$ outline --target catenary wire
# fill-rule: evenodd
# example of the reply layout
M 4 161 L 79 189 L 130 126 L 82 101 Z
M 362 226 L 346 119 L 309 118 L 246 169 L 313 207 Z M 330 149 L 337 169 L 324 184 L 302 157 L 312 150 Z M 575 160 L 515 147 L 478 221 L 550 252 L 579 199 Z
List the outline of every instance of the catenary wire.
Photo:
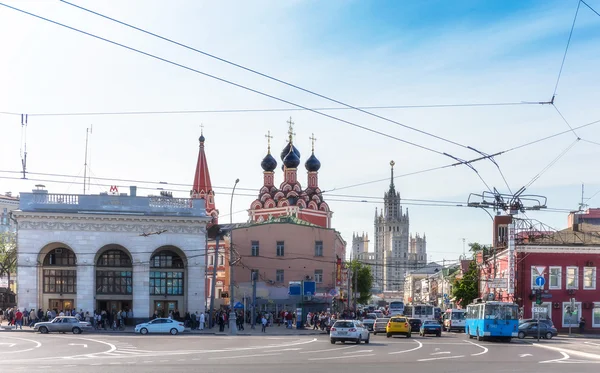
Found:
M 569 48 L 573 33 L 577 18 L 581 3 L 581 0 L 579 0 L 577 4 L 577 7 L 572 24 L 567 42 L 565 50 L 560 67 L 557 78 L 553 94 L 553 98 L 552 101 L 554 101 L 554 96 L 556 96 L 556 94 L 564 66 L 566 58 Z
M 543 169 L 530 180 L 524 187 L 526 189 L 528 188 L 536 181 L 557 162 L 579 141 L 580 141 L 579 138 L 574 141 L 566 148 Z
M 106 15 L 64 0 L 59 0 L 63 3 L 117 23 L 176 45 L 203 55 L 217 60 L 279 83 L 299 90 L 326 100 L 360 112 L 414 131 L 463 148 L 470 148 L 465 145 L 457 142 L 404 124 L 399 122 L 368 111 L 359 107 L 351 105 L 346 103 L 299 86 L 275 77 L 271 75 L 255 70 L 215 55 L 165 37 Z
M 559 109 L 557 107 L 554 103 L 553 105 L 552 105 L 561 118 L 573 133 L 578 140 L 579 138 L 579 137 L 570 124 Z
M 120 47 L 160 61 L 219 81 L 274 100 L 309 111 L 314 113 L 349 125 L 373 133 L 440 155 L 448 156 L 446 153 L 382 132 L 353 122 L 324 113 L 276 96 L 234 82 L 167 59 L 126 45 L 94 34 L 82 30 L 48 18 L 2 3 L 0 3 L 2 6 L 45 21 L 82 34 Z
M 597 15 L 600 16 L 600 13 L 590 6 L 586 1 L 582 0 L 580 2 L 587 6 L 589 9 Z

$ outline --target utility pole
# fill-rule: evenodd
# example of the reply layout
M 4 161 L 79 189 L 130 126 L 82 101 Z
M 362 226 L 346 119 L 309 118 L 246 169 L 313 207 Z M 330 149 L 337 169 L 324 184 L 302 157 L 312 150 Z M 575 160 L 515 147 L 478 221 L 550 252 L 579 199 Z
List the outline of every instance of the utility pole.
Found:
M 233 203 L 233 199 L 236 187 L 239 182 L 239 177 L 235 182 L 231 195 L 230 208 L 230 244 L 229 257 L 230 287 L 229 298 L 230 302 L 229 327 L 229 331 L 231 335 L 237 334 L 237 322 L 236 320 L 237 316 L 234 307 L 235 300 L 234 293 L 235 288 L 234 281 L 234 273 L 235 263 L 234 258 L 233 235 L 232 222 L 233 214 L 232 210 Z
M 358 273 L 358 268 L 356 268 L 356 273 L 352 274 L 354 275 L 354 288 L 353 292 L 354 300 L 354 313 L 356 316 L 357 308 L 357 291 Z M 358 263 L 356 263 L 355 267 L 357 267 Z
M 219 247 L 219 243 L 220 237 L 218 233 L 215 238 L 216 244 L 214 251 L 213 260 L 213 268 L 211 288 L 210 312 L 210 322 L 209 324 L 211 328 L 214 326 L 215 306 L 216 278 L 217 278 L 217 264 Z
M 348 303 L 347 307 L 349 311 L 351 306 L 350 303 L 351 285 L 351 274 L 352 272 L 350 263 L 348 264 L 347 273 L 347 284 L 348 294 L 347 299 Z M 352 260 L 352 256 L 351 254 L 351 259 L 349 260 Z
M 252 291 L 251 322 L 251 329 L 255 329 L 255 323 L 256 317 L 255 313 L 256 307 L 256 289 L 257 283 L 256 285 L 258 275 L 256 271 L 252 271 L 251 275 L 252 285 Z

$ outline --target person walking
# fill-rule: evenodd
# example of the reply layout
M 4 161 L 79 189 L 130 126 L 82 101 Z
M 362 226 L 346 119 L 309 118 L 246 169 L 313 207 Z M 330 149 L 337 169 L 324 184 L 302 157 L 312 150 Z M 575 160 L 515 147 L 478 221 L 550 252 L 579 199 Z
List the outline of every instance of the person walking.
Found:
M 261 321 L 262 326 L 262 330 L 260 330 L 264 333 L 266 333 L 267 319 L 265 316 L 266 315 L 263 315 Z
M 15 321 L 14 326 L 15 324 L 15 330 L 18 328 L 22 330 L 23 320 L 23 314 L 18 308 L 15 314 Z
M 586 322 L 584 317 L 581 317 L 579 323 L 580 334 L 583 334 L 584 332 Z

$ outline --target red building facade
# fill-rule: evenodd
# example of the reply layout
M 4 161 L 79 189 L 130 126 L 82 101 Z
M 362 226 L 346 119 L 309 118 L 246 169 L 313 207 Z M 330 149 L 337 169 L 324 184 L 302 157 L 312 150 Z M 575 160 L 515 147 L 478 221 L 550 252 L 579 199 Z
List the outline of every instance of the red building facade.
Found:
M 525 225 L 523 229 L 519 229 L 519 221 L 515 222 L 514 279 L 514 292 L 510 292 L 507 285 L 510 275 L 508 240 L 508 228 L 512 221 L 511 216 L 497 216 L 494 222 L 494 248 L 488 253 L 478 253 L 477 260 L 480 270 L 480 294 L 482 298 L 516 302 L 521 308 L 522 317 L 526 319 L 539 317 L 551 319 L 557 328 L 564 331 L 569 327 L 578 327 L 582 317 L 585 321 L 585 333 L 600 333 L 600 292 L 597 287 L 598 279 L 597 267 L 600 263 L 600 236 L 595 232 L 583 232 L 572 227 L 554 233 L 540 227 L 533 229 L 531 224 Z M 542 304 L 536 304 L 536 290 L 541 292 Z M 573 299 L 574 309 L 570 310 Z
M 323 200 L 323 196 L 318 184 L 318 174 L 321 164 L 314 154 L 314 136 L 312 136 L 312 153 L 305 163 L 305 167 L 307 171 L 307 186 L 304 190 L 298 180 L 297 170 L 300 163 L 300 153 L 293 143 L 293 123 L 289 120 L 288 142 L 281 153 L 282 167 L 284 179 L 278 189 L 275 185 L 275 170 L 277 166 L 277 162 L 271 154 L 270 135 L 267 135 L 269 141 L 267 154 L 260 164 L 263 169 L 263 184 L 258 197 L 251 205 L 249 211 L 250 220 L 258 223 L 274 218 L 286 216 L 293 216 L 313 224 L 327 228 L 331 228 L 331 218 L 332 214 L 327 203 Z

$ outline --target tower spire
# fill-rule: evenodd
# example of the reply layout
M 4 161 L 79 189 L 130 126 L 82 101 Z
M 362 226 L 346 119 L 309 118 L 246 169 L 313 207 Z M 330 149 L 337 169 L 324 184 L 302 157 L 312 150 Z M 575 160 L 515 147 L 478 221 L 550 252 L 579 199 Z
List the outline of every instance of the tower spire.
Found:
M 215 208 L 214 197 L 207 160 L 205 152 L 205 138 L 203 134 L 203 125 L 201 125 L 201 135 L 199 139 L 199 151 L 195 173 L 191 195 L 192 198 L 204 199 L 206 207 L 207 214 L 212 215 L 216 223 L 218 212 Z
M 288 129 L 289 143 L 292 144 L 293 142 L 293 137 L 295 134 L 293 130 L 294 121 L 293 123 L 291 116 L 288 121 L 285 123 L 288 123 L 289 127 Z
M 268 154 L 271 154 L 271 140 L 273 137 L 274 136 L 270 135 L 270 130 L 269 130 L 267 135 L 264 136 L 267 138 L 268 142 Z
M 314 135 L 314 132 L 309 139 L 312 141 L 312 152 L 314 155 L 314 149 L 315 141 L 317 140 Z
M 391 171 L 391 175 L 390 190 L 392 193 L 395 189 L 394 180 L 394 169 L 395 163 L 392 159 L 392 161 L 390 161 Z

